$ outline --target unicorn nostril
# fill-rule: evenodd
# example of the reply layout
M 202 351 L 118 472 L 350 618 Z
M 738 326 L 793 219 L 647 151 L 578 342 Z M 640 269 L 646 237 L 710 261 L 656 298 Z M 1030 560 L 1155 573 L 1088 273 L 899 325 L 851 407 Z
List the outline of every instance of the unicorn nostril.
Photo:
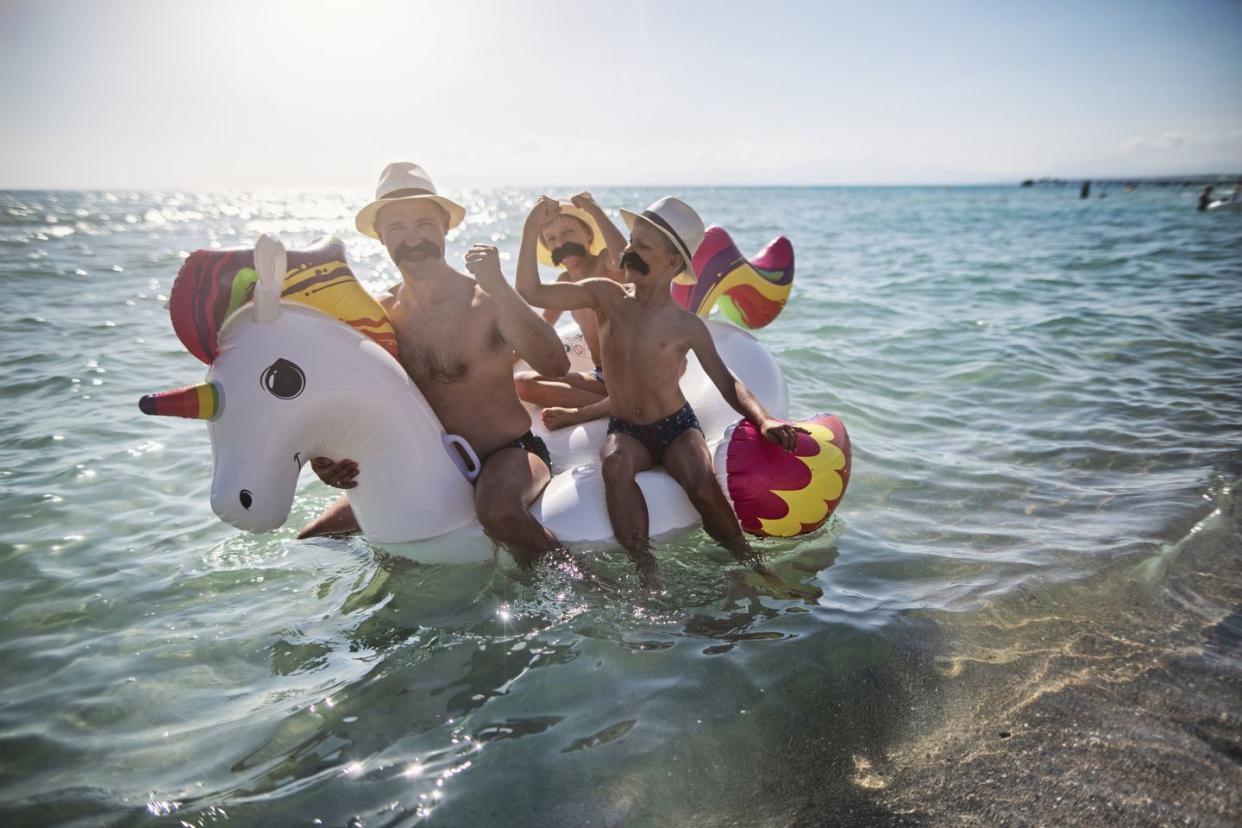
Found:
M 244 509 L 249 510 L 253 502 L 253 495 L 247 490 L 243 489 L 240 493 L 239 498 L 240 502 Z

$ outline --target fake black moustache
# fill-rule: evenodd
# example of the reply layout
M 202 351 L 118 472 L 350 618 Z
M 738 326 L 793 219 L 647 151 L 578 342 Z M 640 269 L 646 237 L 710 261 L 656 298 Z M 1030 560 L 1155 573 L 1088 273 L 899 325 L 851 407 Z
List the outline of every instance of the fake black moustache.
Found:
M 551 252 L 551 258 L 555 266 L 558 265 L 566 258 L 570 256 L 584 257 L 588 255 L 588 251 L 582 244 L 574 242 L 567 242 Z
M 395 259 L 399 262 L 406 259 L 416 262 L 420 262 L 428 258 L 434 257 L 438 258 L 442 257 L 442 250 L 438 245 L 428 240 L 423 240 L 413 247 L 402 242 L 394 253 Z
M 621 259 L 620 264 L 623 269 L 628 269 L 636 272 L 644 276 L 649 274 L 649 266 L 640 256 L 632 251 L 625 253 Z

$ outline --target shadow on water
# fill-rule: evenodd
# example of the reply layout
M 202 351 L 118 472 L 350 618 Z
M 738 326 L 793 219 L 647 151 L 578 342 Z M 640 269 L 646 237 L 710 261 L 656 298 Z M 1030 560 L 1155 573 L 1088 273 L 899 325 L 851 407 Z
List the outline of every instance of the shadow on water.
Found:
M 1177 824 L 1229 827 L 1242 815 L 1242 579 L 1242 517 L 1235 499 L 1237 468 L 1219 480 L 1211 504 L 1197 522 L 1169 535 L 1181 539 L 1157 545 L 1141 557 L 1117 562 L 1094 578 L 1035 591 L 1021 589 L 971 616 L 934 615 L 947 645 L 935 664 L 941 711 L 937 721 L 889 755 L 891 783 L 882 800 L 898 812 L 916 812 L 935 824 L 975 825 L 1026 824 L 1159 826 Z
M 668 594 L 641 594 L 625 560 L 607 554 L 575 567 L 420 566 L 395 558 L 355 573 L 339 613 L 363 619 L 341 638 L 313 639 L 313 619 L 287 630 L 269 649 L 273 676 L 314 677 L 346 653 L 370 666 L 346 682 L 327 682 L 311 703 L 297 696 L 244 751 L 223 750 L 201 779 L 140 807 L 124 806 L 106 789 L 60 789 L 48 803 L 22 802 L 5 824 L 173 824 L 472 825 L 993 825 L 1125 823 L 1226 825 L 1238 806 L 1241 708 L 1239 518 L 1227 485 L 1208 515 L 1141 559 L 1120 561 L 1091 579 L 1011 592 L 964 612 L 871 609 L 856 618 L 815 600 L 791 598 L 752 573 L 727 566 L 705 538 L 686 543 L 663 561 Z M 787 583 L 828 584 L 839 549 L 827 535 L 780 551 L 774 568 Z
M 291 630 L 271 648 L 272 671 L 276 676 L 314 674 L 343 649 L 370 662 L 365 674 L 286 711 L 255 748 L 229 758 L 198 788 L 167 798 L 168 824 L 288 824 L 322 820 L 321 824 L 407 825 L 824 824 L 916 823 L 890 810 L 875 795 L 886 756 L 908 729 L 910 712 L 935 673 L 937 630 L 928 620 L 893 614 L 882 622 L 846 623 L 812 599 L 791 597 L 750 571 L 726 566 L 705 536 L 680 546 L 663 562 L 668 592 L 654 597 L 641 592 L 627 562 L 614 555 L 595 557 L 580 569 L 561 566 L 524 570 L 508 565 L 433 567 L 388 558 L 354 584 L 340 611 L 365 618 L 343 641 L 307 641 Z M 774 568 L 785 583 L 807 585 L 822 577 L 838 557 L 833 534 L 779 549 Z M 25 813 L 69 824 L 92 808 L 75 809 L 61 791 L 54 811 Z M 114 812 L 118 825 L 147 820 L 154 812 L 150 802 L 144 810 Z

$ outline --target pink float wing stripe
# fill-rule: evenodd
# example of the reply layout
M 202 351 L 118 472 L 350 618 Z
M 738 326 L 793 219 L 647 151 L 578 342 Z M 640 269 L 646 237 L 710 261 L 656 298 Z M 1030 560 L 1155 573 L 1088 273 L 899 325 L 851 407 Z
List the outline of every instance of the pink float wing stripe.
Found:
M 779 315 L 792 284 L 794 273 L 793 245 L 783 236 L 772 241 L 750 260 L 743 256 L 727 232 L 721 227 L 711 227 L 706 231 L 704 240 L 693 258 L 697 280 L 693 285 L 673 284 L 672 297 L 682 308 L 701 316 L 707 316 L 712 310 L 711 304 L 719 304 L 723 313 L 736 323 L 748 328 L 758 328 L 770 323 Z M 753 287 L 761 281 L 778 288 L 785 288 L 779 300 L 763 296 Z
M 731 249 L 736 251 L 737 249 L 728 233 L 722 227 L 714 226 L 707 229 L 703 240 L 699 248 L 694 255 L 694 267 L 697 274 L 701 271 L 703 264 L 723 250 Z M 740 252 L 736 255 L 740 256 Z
M 794 266 L 794 256 L 792 244 L 786 237 L 781 236 L 771 242 L 758 254 L 750 260 L 752 266 L 774 284 L 786 284 L 792 281 Z
M 789 507 L 772 491 L 803 489 L 810 483 L 811 475 L 807 466 L 788 455 L 778 446 L 764 439 L 755 425 L 748 421 L 743 421 L 735 429 L 727 451 L 727 463 L 729 495 L 740 522 L 745 530 L 752 534 L 762 534 L 761 519 L 776 520 L 786 516 Z M 799 442 L 795 452 L 801 455 L 817 454 L 818 446 L 808 437 L 799 434 Z
M 832 500 L 814 501 L 825 505 L 824 516 L 811 523 L 803 522 L 797 514 L 791 514 L 790 504 L 774 492 L 802 492 L 812 484 L 812 470 L 797 457 L 815 457 L 825 450 L 811 435 L 799 434 L 794 454 L 786 453 L 778 446 L 763 439 L 757 428 L 748 421 L 742 421 L 733 430 L 726 449 L 726 483 L 729 496 L 742 528 L 749 533 L 762 536 L 766 534 L 762 521 L 779 521 L 790 518 L 798 521 L 796 534 L 808 532 L 822 525 L 831 515 L 840 501 L 848 484 L 852 461 L 849 438 L 843 423 L 835 415 L 819 415 L 801 422 L 822 426 L 832 433 L 831 443 L 844 459 L 844 466 L 832 473 L 840 476 L 840 493 Z

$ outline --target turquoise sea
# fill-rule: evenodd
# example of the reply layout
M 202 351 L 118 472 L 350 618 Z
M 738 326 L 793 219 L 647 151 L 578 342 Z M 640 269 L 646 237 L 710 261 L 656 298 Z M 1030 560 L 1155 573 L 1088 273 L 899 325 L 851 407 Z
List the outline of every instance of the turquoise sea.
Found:
M 806 539 L 763 543 L 784 578 L 823 590 L 818 601 L 773 595 L 697 532 L 660 548 L 669 594 L 647 598 L 618 554 L 587 557 L 592 583 L 553 569 L 519 570 L 504 555 L 496 565 L 420 566 L 381 554 L 361 539 L 297 542 L 293 531 L 334 497 L 307 473 L 288 527 L 266 536 L 241 535 L 210 512 L 211 449 L 202 423 L 140 416 L 139 395 L 202 380 L 204 369 L 176 340 L 162 305 L 184 256 L 194 248 L 245 245 L 266 230 L 296 247 L 333 232 L 345 240 L 357 274 L 376 291 L 396 280 L 381 247 L 351 229 L 368 192 L 0 192 L 0 825 L 644 826 L 927 825 L 1236 825 L 1242 813 L 1242 540 L 1237 487 L 1242 475 L 1242 213 L 1195 213 L 1196 189 L 1143 187 L 1135 190 L 1013 187 L 690 189 L 678 193 L 751 252 L 783 232 L 798 256 L 792 303 L 760 337 L 785 368 L 793 414 L 840 413 L 854 440 L 854 478 L 832 524 Z M 470 208 L 468 223 L 450 238 L 450 262 L 479 240 L 515 256 L 522 219 L 537 190 L 451 192 Z M 663 190 L 596 189 L 607 209 L 644 207 Z

